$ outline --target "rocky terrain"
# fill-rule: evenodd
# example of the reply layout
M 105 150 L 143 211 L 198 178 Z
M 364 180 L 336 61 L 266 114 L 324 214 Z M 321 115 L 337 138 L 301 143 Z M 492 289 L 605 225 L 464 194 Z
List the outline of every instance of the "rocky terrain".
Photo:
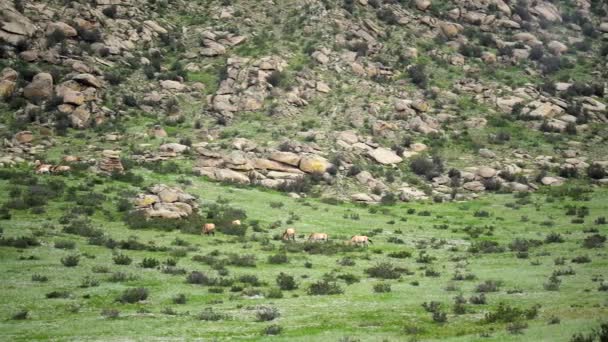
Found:
M 35 159 L 58 163 L 67 155 L 99 172 L 124 172 L 123 164 L 176 163 L 212 179 L 284 190 L 298 196 L 311 191 L 326 196 L 365 202 L 428 199 L 443 201 L 474 198 L 485 191 L 535 191 L 541 186 L 559 185 L 574 178 L 600 185 L 606 183 L 607 110 L 606 97 L 608 19 L 603 1 L 405 1 L 355 0 L 333 1 L 176 1 L 98 0 L 94 1 L 3 1 L 0 20 L 1 60 L 0 90 L 4 140 L 1 165 L 32 163 Z

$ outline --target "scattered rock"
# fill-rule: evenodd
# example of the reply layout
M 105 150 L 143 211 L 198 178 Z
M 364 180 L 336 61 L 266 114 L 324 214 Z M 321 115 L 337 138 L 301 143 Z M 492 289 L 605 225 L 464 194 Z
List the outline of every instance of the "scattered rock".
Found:
M 368 152 L 368 155 L 374 159 L 379 163 L 384 164 L 395 164 L 399 163 L 404 160 L 391 150 L 384 148 L 377 148 Z

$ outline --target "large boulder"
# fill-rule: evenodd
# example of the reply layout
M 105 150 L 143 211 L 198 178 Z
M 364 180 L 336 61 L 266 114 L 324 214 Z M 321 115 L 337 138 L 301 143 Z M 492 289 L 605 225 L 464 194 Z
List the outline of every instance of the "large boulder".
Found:
M 17 133 L 16 133 L 14 137 L 15 141 L 22 144 L 26 143 L 30 143 L 33 141 L 34 137 L 33 133 L 30 131 L 22 131 Z
M 236 183 L 245 184 L 250 184 L 250 179 L 246 175 L 240 172 L 234 171 L 230 169 L 215 169 L 213 173 L 213 178 L 219 181 Z
M 52 22 L 54 23 L 49 23 L 46 29 L 46 34 L 49 35 L 56 31 L 60 32 L 66 37 L 74 37 L 78 35 L 76 29 L 69 25 L 63 22 Z
M 195 197 L 185 192 L 181 189 L 176 187 L 171 187 L 164 184 L 158 184 L 151 187 L 147 193 L 140 194 L 134 200 L 136 210 L 142 211 L 146 218 L 178 219 L 187 217 L 193 214 L 198 208 L 198 204 Z
M 272 152 L 269 157 L 269 159 L 279 162 L 297 167 L 300 163 L 301 157 L 297 154 L 292 152 L 288 152 L 276 151 L 277 152 Z
M 483 178 L 490 178 L 494 177 L 497 173 L 498 172 L 494 169 L 490 167 L 484 166 L 478 168 L 476 174 Z
M 327 171 L 332 165 L 327 159 L 317 155 L 302 155 L 299 165 L 299 169 L 307 173 L 323 173 Z
M 0 1 L 0 39 L 10 44 L 15 45 L 19 44 L 20 42 L 33 36 L 36 31 L 36 26 L 26 17 L 16 10 L 12 4 L 14 2 L 6 0 L 7 1 Z
M 485 186 L 481 182 L 477 181 L 471 181 L 473 182 L 468 182 L 463 184 L 463 188 L 470 191 L 476 192 L 480 192 L 485 190 Z
M 381 147 L 376 149 L 368 151 L 368 155 L 379 163 L 387 165 L 388 164 L 395 164 L 399 163 L 404 160 L 391 150 Z
M 41 101 L 50 99 L 53 94 L 53 78 L 51 74 L 47 73 L 40 73 L 35 75 L 31 83 L 26 86 L 23 91 L 24 97 L 31 101 L 36 103 Z

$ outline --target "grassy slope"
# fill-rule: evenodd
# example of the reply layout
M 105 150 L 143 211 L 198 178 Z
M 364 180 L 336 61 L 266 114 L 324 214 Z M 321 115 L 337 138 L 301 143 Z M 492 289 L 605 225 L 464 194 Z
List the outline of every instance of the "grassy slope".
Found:
M 247 339 L 265 339 L 260 331 L 269 324 L 256 322 L 251 306 L 273 303 L 283 314 L 278 320 L 285 332 L 275 340 L 336 340 L 344 336 L 356 336 L 364 340 L 403 340 L 408 338 L 403 331 L 404 326 L 416 325 L 427 331 L 419 337 L 426 339 L 465 341 L 480 339 L 480 332 L 489 332 L 493 340 L 527 340 L 566 341 L 574 332 L 587 330 L 597 325 L 598 319 L 607 315 L 605 296 L 590 279 L 595 275 L 602 275 L 608 265 L 605 250 L 581 250 L 580 242 L 584 236 L 583 227 L 590 227 L 595 218 L 606 212 L 607 191 L 595 191 L 592 201 L 584 203 L 592 212 L 584 225 L 569 224 L 571 216 L 564 216 L 562 202 L 546 203 L 541 194 L 533 197 L 534 203 L 517 210 L 506 208 L 505 203 L 514 202 L 513 195 L 494 195 L 468 203 L 424 204 L 404 204 L 389 208 L 389 212 L 372 214 L 367 209 L 348 204 L 337 206 L 306 200 L 310 207 L 278 193 L 252 189 L 228 187 L 194 178 L 194 183 L 186 191 L 199 195 L 204 204 L 223 196 L 237 207 L 245 209 L 250 219 L 261 219 L 263 228 L 277 220 L 286 220 L 291 210 L 301 217 L 294 225 L 300 233 L 326 231 L 336 240 L 380 228 L 384 231 L 373 238 L 374 246 L 351 254 L 358 264 L 353 267 L 339 266 L 336 262 L 342 255 L 326 256 L 291 253 L 289 265 L 268 265 L 265 257 L 273 253 L 261 250 L 261 245 L 248 239 L 242 243 L 221 234 L 212 238 L 149 230 L 133 231 L 126 228 L 115 211 L 112 191 L 124 188 L 124 184 L 107 182 L 95 189 L 110 196 L 105 206 L 111 213 L 110 218 L 97 212 L 93 221 L 115 239 L 125 239 L 135 234 L 141 242 L 155 241 L 156 245 L 168 246 L 177 236 L 201 247 L 180 260 L 178 266 L 191 270 L 213 271 L 206 266 L 189 260 L 193 254 L 205 254 L 214 249 L 257 254 L 258 260 L 256 269 L 228 266 L 231 275 L 254 274 L 273 286 L 276 275 L 281 271 L 296 276 L 301 285 L 297 291 L 284 291 L 284 299 L 249 299 L 243 297 L 209 293 L 206 288 L 184 283 L 184 276 L 173 276 L 136 266 L 145 256 L 164 260 L 169 256 L 167 252 L 122 251 L 135 259 L 130 266 L 112 265 L 110 249 L 87 245 L 85 239 L 63 234 L 56 220 L 71 202 L 50 203 L 47 214 L 37 215 L 14 211 L 13 220 L 3 222 L 5 236 L 20 236 L 32 231 L 42 232 L 43 246 L 24 251 L 0 246 L 3 276 L 1 282 L 0 315 L 6 319 L 20 307 L 29 308 L 32 318 L 25 321 L 4 320 L 0 324 L 2 335 L 9 340 L 56 339 L 118 339 L 122 337 L 141 339 L 191 338 L 208 337 Z M 560 232 L 566 243 L 545 245 L 532 249 L 529 259 L 517 259 L 512 252 L 471 256 L 459 263 L 478 277 L 475 281 L 450 281 L 456 267 L 451 257 L 466 256 L 467 236 L 460 230 L 467 225 L 482 226 L 488 224 L 496 227 L 492 239 L 505 246 L 515 237 L 542 239 L 549 231 Z M 508 335 L 502 325 L 484 325 L 479 322 L 487 311 L 501 301 L 526 309 L 536 303 L 542 305 L 539 317 L 531 322 L 524 335 Z M 387 253 L 404 249 L 414 252 L 410 259 L 392 259 L 395 264 L 414 270 L 416 274 L 389 281 L 392 285 L 392 293 L 374 294 L 371 287 L 379 281 L 367 277 L 362 270 L 387 258 Z M 345 287 L 345 295 L 308 297 L 306 286 L 332 270 L 359 275 L 362 282 Z M 488 294 L 488 306 L 467 305 L 470 313 L 459 316 L 451 315 L 452 298 L 460 292 L 468 299 L 478 282 L 488 279 L 503 280 L 501 292 Z M 563 256 L 567 259 L 583 254 L 590 255 L 592 264 L 570 264 L 576 272 L 576 276 L 563 276 L 560 292 L 546 292 L 542 285 L 554 269 L 568 266 L 553 266 L 554 257 Z M 447 239 L 447 245 L 437 249 L 427 249 L 437 260 L 431 267 L 442 273 L 439 278 L 424 277 L 419 264 L 415 262 L 417 239 Z M 68 252 L 52 248 L 52 241 L 68 238 L 77 242 L 77 250 L 95 257 L 82 259 L 76 268 L 64 268 L 58 260 Z M 144 286 L 150 289 L 150 297 L 144 304 L 118 304 L 113 301 L 123 288 Z M 441 301 L 449 313 L 447 325 L 433 323 L 420 304 L 432 300 Z M 123 283 L 106 282 L 107 274 L 92 274 L 91 266 L 106 265 L 113 271 L 119 270 L 138 275 L 139 279 Z M 199 321 L 193 316 L 208 306 L 231 316 L 230 320 L 215 322 Z M 175 183 L 176 176 L 163 176 L 143 171 L 148 182 Z M 121 310 L 121 318 L 111 321 L 100 316 L 101 309 L 112 307 Z M 44 294 L 53 290 L 68 290 L 73 296 L 68 299 L 45 299 Z M 100 287 L 78 288 L 86 274 L 102 281 Z M 189 299 L 187 305 L 173 305 L 170 298 L 178 293 L 185 293 Z M 50 277 L 49 283 L 33 283 L 30 276 L 36 272 Z M 431 211 L 431 216 L 406 215 L 406 208 Z M 490 218 L 475 218 L 472 213 L 482 208 L 492 214 Z M 398 236 L 407 242 L 405 246 L 386 242 L 390 236 Z M 180 315 L 172 316 L 159 313 L 163 307 L 173 307 Z M 551 315 L 561 317 L 560 325 L 546 325 Z M 40 260 L 18 261 L 19 256 L 39 255 Z M 344 219 L 343 215 L 350 212 L 360 214 L 360 220 Z M 552 229 L 538 225 L 549 218 L 556 222 Z M 66 309 L 73 303 L 81 306 L 80 313 L 71 313 Z M 447 292 L 444 287 L 453 282 L 459 291 Z M 283 202 L 284 208 L 270 208 L 269 202 Z M 507 294 L 506 289 L 523 289 L 523 294 Z M 261 234 L 270 237 L 283 229 L 278 228 Z M 446 231 L 432 227 L 443 223 L 450 225 Z M 529 216 L 530 222 L 520 222 L 521 215 Z M 448 246 L 458 246 L 458 252 L 447 251 Z M 311 270 L 303 266 L 305 261 L 313 262 Z M 146 308 L 151 313 L 139 314 L 138 308 Z M 539 260 L 540 266 L 531 265 L 531 260 Z M 606 226 L 597 226 L 604 235 Z M 7 189 L 7 181 L 2 181 L 2 189 Z M 418 279 L 419 287 L 409 284 Z M 372 260 L 359 259 L 368 254 Z M 43 226 L 50 222 L 55 228 Z

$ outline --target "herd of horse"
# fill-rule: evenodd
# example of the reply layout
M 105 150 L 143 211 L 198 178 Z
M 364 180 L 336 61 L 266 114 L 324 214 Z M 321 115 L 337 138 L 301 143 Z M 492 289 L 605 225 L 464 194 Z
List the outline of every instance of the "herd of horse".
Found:
M 355 235 L 351 237 L 349 244 L 360 246 L 367 246 L 372 243 L 371 239 L 367 236 L 363 235 Z M 329 241 L 329 237 L 327 233 L 311 233 L 308 237 L 307 242 L 325 242 Z M 287 241 L 296 241 L 296 230 L 293 228 L 286 228 L 282 235 L 282 240 Z M 215 235 L 215 228 L 216 228 L 214 223 L 205 223 L 202 228 L 202 235 Z M 235 220 L 230 223 L 235 226 L 240 226 L 241 224 L 240 220 Z

